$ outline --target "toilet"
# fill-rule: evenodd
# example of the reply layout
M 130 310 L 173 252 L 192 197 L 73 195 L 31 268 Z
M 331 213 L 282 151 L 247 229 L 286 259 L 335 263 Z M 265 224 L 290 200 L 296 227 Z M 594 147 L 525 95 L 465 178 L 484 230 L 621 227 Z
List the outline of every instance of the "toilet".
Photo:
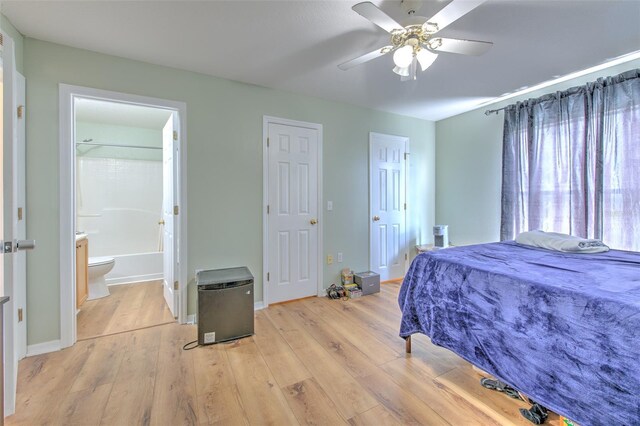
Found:
M 115 264 L 115 259 L 111 257 L 90 257 L 88 267 L 88 295 L 87 300 L 91 300 L 109 296 L 110 293 L 106 283 L 105 276 L 108 273 L 112 270 Z

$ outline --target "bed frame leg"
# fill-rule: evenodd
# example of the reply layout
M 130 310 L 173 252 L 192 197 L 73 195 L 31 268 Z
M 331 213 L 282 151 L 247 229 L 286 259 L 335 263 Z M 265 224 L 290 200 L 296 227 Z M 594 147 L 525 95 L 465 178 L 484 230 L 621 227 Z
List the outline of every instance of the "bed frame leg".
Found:
M 405 340 L 405 345 L 406 352 L 407 354 L 411 353 L 411 336 L 408 336 Z

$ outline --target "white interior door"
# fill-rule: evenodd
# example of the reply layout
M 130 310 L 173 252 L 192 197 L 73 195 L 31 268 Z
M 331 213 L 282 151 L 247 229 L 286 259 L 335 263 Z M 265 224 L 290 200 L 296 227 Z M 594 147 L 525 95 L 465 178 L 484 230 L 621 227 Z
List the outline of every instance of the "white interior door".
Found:
M 2 149 L 1 198 L 2 206 L 1 213 L 1 239 L 9 245 L 7 251 L 7 244 L 3 244 L 3 251 L 2 295 L 10 298 L 4 307 L 4 414 L 9 415 L 14 412 L 18 363 L 18 355 L 17 342 L 20 337 L 17 317 L 18 303 L 25 303 L 20 300 L 21 290 L 16 278 L 20 276 L 19 272 L 17 251 L 18 227 L 18 158 L 17 140 L 18 136 L 18 76 L 15 66 L 14 45 L 12 39 L 3 34 L 2 67 Z
M 282 124 L 268 123 L 268 230 L 267 234 L 268 242 L 268 303 L 273 303 L 316 295 L 318 286 L 317 278 L 318 274 L 318 152 L 319 131 L 315 129 Z
M 5 194 L 4 187 L 4 173 L 11 168 L 11 164 L 5 165 L 6 159 L 5 149 L 12 139 L 11 123 L 12 117 L 6 113 L 12 109 L 12 103 L 10 99 L 12 92 L 10 88 L 11 84 L 10 76 L 11 72 L 5 69 L 10 61 L 5 56 L 7 52 L 8 39 L 2 39 L 2 55 L 0 62 L 0 74 L 1 78 L 0 87 L 0 95 L 2 95 L 2 117 L 0 123 L 0 133 L 2 137 L 0 152 L 3 158 L 0 162 L 0 241 L 4 236 L 4 209 L 6 205 L 4 198 Z M 4 339 L 0 343 L 0 349 L 4 346 L 4 356 L 3 363 L 4 373 L 13 376 L 12 371 L 12 366 L 15 358 L 11 355 L 7 356 L 6 351 L 10 346 L 12 349 L 13 332 L 9 336 L 7 332 L 7 326 L 13 331 L 12 320 L 13 318 L 11 310 L 12 300 L 10 300 L 3 308 L 3 315 L 0 324 L 4 330 Z M 11 276 L 5 277 L 5 264 L 10 256 L 5 256 L 3 250 L 0 250 L 0 283 L 0 295 L 12 297 L 8 293 L 12 293 Z M 7 405 L 6 397 L 11 391 L 11 386 L 4 379 L 4 387 L 0 393 L 0 397 L 4 399 L 3 404 Z
M 406 242 L 406 165 L 405 154 L 408 148 L 408 139 L 404 137 L 370 133 L 370 269 L 379 273 L 381 281 L 385 281 L 404 277 L 408 253 Z
M 163 129 L 163 223 L 163 261 L 164 297 L 174 317 L 177 318 L 178 314 L 179 291 L 175 289 L 174 284 L 177 280 L 177 267 L 176 263 L 177 245 L 177 236 L 175 230 L 176 220 L 174 220 L 175 213 L 174 208 L 177 204 L 176 178 L 177 174 L 176 166 L 178 158 L 177 122 L 175 112 L 168 120 Z

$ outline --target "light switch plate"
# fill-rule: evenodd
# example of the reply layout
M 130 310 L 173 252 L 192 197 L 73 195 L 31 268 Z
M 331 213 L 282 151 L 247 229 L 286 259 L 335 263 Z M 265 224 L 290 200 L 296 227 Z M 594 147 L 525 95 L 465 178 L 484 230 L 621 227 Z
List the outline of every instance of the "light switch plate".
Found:
M 342 252 L 338 252 L 337 255 L 337 261 L 338 263 L 342 263 L 343 261 L 343 254 Z
M 333 263 L 333 256 L 331 255 L 327 255 L 327 264 L 330 265 Z
M 328 211 L 332 211 L 333 209 L 333 202 L 331 201 L 327 201 L 327 209 Z

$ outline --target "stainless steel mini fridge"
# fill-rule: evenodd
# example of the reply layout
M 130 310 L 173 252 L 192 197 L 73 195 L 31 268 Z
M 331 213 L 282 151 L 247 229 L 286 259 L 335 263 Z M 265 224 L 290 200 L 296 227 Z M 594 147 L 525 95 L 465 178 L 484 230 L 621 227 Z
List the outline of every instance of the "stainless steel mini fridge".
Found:
M 196 283 L 198 290 L 198 345 L 205 345 L 227 341 L 236 339 L 254 334 L 254 278 L 247 267 L 232 268 L 213 270 L 201 270 L 196 272 Z

